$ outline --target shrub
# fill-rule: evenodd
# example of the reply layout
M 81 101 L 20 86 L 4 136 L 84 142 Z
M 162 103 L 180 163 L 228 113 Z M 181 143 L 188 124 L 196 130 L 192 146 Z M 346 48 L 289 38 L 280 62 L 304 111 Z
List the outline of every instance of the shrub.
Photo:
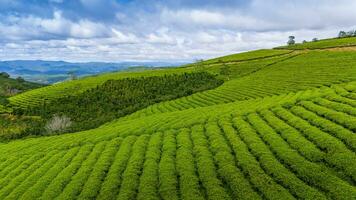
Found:
M 54 134 L 63 133 L 68 130 L 68 129 L 72 124 L 71 119 L 63 115 L 63 116 L 58 115 L 54 115 L 52 119 L 46 124 L 45 129 L 47 134 Z
M 25 80 L 21 77 L 17 77 L 16 80 L 21 83 L 25 82 Z

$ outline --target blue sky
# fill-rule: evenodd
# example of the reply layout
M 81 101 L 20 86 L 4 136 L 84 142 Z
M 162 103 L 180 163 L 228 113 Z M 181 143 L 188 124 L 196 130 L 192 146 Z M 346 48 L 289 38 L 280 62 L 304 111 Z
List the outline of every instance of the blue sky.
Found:
M 112 62 L 133 60 L 138 61 L 191 61 L 195 59 L 204 59 L 227 54 L 262 48 L 269 48 L 284 44 L 289 36 L 295 34 L 297 41 L 310 40 L 314 37 L 323 38 L 336 36 L 339 30 L 348 30 L 355 29 L 356 9 L 356 1 L 352 0 L 209 0 L 0 0 L 0 60 L 27 59 L 61 60 L 74 61 L 108 61 Z

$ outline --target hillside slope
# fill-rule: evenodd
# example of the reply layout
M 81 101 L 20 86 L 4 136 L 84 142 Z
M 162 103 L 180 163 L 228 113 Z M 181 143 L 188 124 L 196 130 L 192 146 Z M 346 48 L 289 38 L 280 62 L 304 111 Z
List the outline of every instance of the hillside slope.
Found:
M 65 96 L 78 94 L 102 84 L 109 80 L 115 80 L 125 78 L 135 77 L 150 76 L 158 76 L 166 74 L 186 72 L 190 70 L 177 68 L 176 69 L 164 70 L 159 69 L 155 70 L 151 70 L 135 72 L 122 72 L 108 73 L 95 76 L 91 76 L 76 80 L 64 82 L 52 85 L 34 90 L 29 91 L 13 97 L 9 98 L 11 104 L 16 107 L 20 107 L 24 108 L 28 107 L 41 105 L 45 101 L 59 98 Z
M 2 74 L 0 74 L 0 113 L 6 112 L 10 111 L 9 108 L 5 108 L 4 104 L 8 104 L 7 103 L 6 97 L 7 98 L 10 96 L 16 95 L 18 93 L 24 92 L 30 90 L 38 88 L 43 87 L 43 85 L 26 81 L 13 79 Z
M 109 73 L 96 76 L 92 76 L 73 81 L 69 81 L 34 90 L 9 98 L 9 100 L 13 106 L 17 107 L 24 108 L 31 106 L 36 106 L 40 105 L 45 101 L 58 98 L 65 96 L 78 94 L 102 84 L 109 80 L 113 80 L 125 78 L 130 78 L 146 76 L 161 76 L 167 74 L 173 74 L 196 71 L 202 69 L 197 69 L 196 65 L 186 65 L 188 66 L 177 68 L 173 68 L 153 70 L 149 70 L 137 72 L 127 72 Z M 251 60 L 259 60 L 265 58 L 274 57 L 278 57 L 292 52 L 288 50 L 260 50 L 224 57 L 222 60 L 227 63 L 231 62 L 232 59 L 236 62 L 247 62 Z M 214 73 L 218 73 L 220 65 L 216 66 L 212 65 L 215 61 L 213 59 L 202 63 L 203 69 L 204 71 L 208 67 L 207 71 Z
M 100 128 L 80 133 L 17 141 L 0 145 L 0 199 L 52 199 L 56 197 L 60 199 L 154 199 L 158 198 L 167 199 L 236 199 L 240 198 L 257 199 L 290 199 L 299 198 L 304 199 L 319 198 L 352 199 L 356 197 L 356 172 L 354 167 L 356 163 L 356 137 L 354 133 L 356 129 L 356 82 L 334 86 L 256 100 L 252 100 L 156 115 L 104 126 Z
M 331 84 L 356 80 L 356 56 L 355 51 L 313 51 L 309 52 L 296 52 L 290 55 L 251 62 L 243 63 L 235 66 L 231 65 L 231 69 L 239 69 L 238 73 L 246 74 L 240 77 L 238 76 L 234 77 L 234 73 L 231 74 L 231 80 L 226 82 L 221 86 L 213 90 L 205 91 L 175 100 L 166 102 L 159 103 L 137 112 L 127 118 L 134 118 L 157 113 L 161 113 L 219 104 L 248 99 L 262 98 L 263 97 L 283 94 Z

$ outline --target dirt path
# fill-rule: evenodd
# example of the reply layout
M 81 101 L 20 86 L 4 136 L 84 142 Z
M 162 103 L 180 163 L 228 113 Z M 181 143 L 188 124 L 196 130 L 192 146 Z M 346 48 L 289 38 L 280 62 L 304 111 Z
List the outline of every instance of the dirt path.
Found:
M 343 47 L 337 47 L 325 49 L 322 50 L 331 51 L 356 51 L 356 46 L 347 46 Z

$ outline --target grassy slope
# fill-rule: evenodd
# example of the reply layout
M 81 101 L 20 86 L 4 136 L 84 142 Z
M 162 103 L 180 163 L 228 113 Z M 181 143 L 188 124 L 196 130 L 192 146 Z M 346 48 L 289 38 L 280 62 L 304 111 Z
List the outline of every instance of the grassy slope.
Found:
M 10 111 L 9 109 L 4 107 L 4 105 L 1 105 L 1 99 L 4 99 L 8 97 L 8 95 L 5 87 L 10 86 L 11 88 L 20 90 L 22 92 L 30 90 L 37 88 L 44 86 L 43 85 L 35 83 L 27 82 L 28 81 L 23 82 L 19 82 L 16 80 L 11 78 L 7 78 L 0 76 L 0 113 Z
M 258 50 L 241 53 L 229 55 L 212 59 L 204 61 L 200 64 L 215 64 L 221 62 L 236 62 L 252 60 L 256 60 L 264 58 L 272 57 L 286 54 L 291 53 L 291 51 L 283 50 L 276 50 L 264 49 L 260 49 L 262 50 Z
M 315 42 L 309 42 L 302 44 L 297 44 L 289 46 L 283 46 L 275 48 L 277 49 L 285 49 L 294 50 L 313 49 L 319 49 L 332 48 L 339 47 L 356 46 L 356 37 L 350 37 L 346 38 L 340 38 L 342 39 L 336 38 L 320 40 Z
M 51 199 L 58 196 L 62 199 L 90 198 L 107 199 L 160 199 L 177 199 L 181 198 L 200 199 L 237 199 L 241 198 L 258 199 L 327 199 L 354 199 L 356 195 L 355 183 L 356 179 L 356 135 L 356 82 L 345 83 L 324 87 L 333 83 L 354 80 L 356 66 L 354 52 L 327 52 L 314 51 L 284 60 L 282 56 L 260 60 L 263 64 L 259 65 L 255 61 L 230 65 L 234 74 L 224 86 L 200 96 L 160 104 L 141 115 L 107 124 L 99 128 L 74 134 L 21 140 L 0 145 L 0 199 L 34 199 L 38 198 Z M 234 68 L 245 67 L 246 70 L 238 70 Z M 250 100 L 230 102 L 247 98 Z

